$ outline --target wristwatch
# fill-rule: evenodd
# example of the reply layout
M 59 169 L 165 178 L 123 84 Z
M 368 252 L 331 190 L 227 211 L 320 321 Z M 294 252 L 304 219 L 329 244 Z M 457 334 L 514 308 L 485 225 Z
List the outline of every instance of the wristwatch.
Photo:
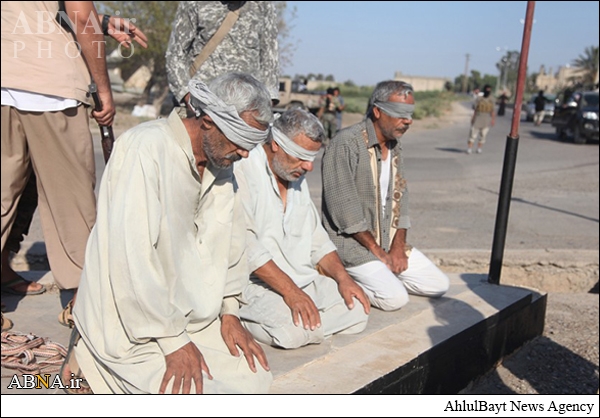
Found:
M 102 31 L 105 36 L 108 36 L 109 34 L 109 22 L 111 15 L 105 14 L 104 13 L 101 25 L 102 27 Z

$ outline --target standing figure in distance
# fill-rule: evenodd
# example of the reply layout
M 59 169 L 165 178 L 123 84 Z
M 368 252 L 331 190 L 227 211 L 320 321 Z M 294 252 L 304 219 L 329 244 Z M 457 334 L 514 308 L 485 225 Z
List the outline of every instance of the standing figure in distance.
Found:
M 547 100 L 544 95 L 544 91 L 540 90 L 534 101 L 535 108 L 534 123 L 535 126 L 540 126 L 543 121 L 545 114 L 545 107 Z
M 508 96 L 504 90 L 501 95 L 498 99 L 498 110 L 497 115 L 500 116 L 504 116 L 505 114 L 506 105 L 508 100 Z
M 326 94 L 321 99 L 320 108 L 317 113 L 317 116 L 320 120 L 324 128 L 326 139 L 326 144 L 334 137 L 337 131 L 337 119 L 336 114 L 338 106 L 338 98 L 334 94 L 334 89 L 330 87 L 326 90 Z
M 473 145 L 479 135 L 477 150 L 477 153 L 480 154 L 490 128 L 494 126 L 495 122 L 495 104 L 493 99 L 491 96 L 491 85 L 485 85 L 483 91 L 483 96 L 477 98 L 473 106 L 474 110 L 471 122 L 471 127 L 468 142 L 467 154 L 472 154 Z
M 334 87 L 333 90 L 333 94 L 335 98 L 337 98 L 336 116 L 337 126 L 337 131 L 341 130 L 342 126 L 342 112 L 343 112 L 345 108 L 345 104 L 344 99 L 341 95 L 339 87 Z

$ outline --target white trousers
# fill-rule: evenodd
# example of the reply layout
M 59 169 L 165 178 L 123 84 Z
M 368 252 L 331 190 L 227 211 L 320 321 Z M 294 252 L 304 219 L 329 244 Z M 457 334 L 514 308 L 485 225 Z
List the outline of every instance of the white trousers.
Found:
M 245 327 L 252 333 L 256 340 L 269 345 L 288 349 L 292 349 L 311 344 L 319 344 L 326 338 L 336 333 L 353 334 L 361 332 L 366 328 L 368 316 L 364 311 L 363 305 L 355 298 L 353 310 L 349 310 L 338 290 L 337 284 L 333 279 L 323 276 L 320 276 L 302 289 L 314 302 L 319 312 L 322 326 L 311 331 L 304 328 L 302 323 L 298 327 L 293 323 L 291 311 L 281 296 L 265 285 L 252 283 L 247 286 L 243 293 L 244 302 L 240 309 L 240 318 Z
M 408 269 L 398 275 L 394 274 L 382 261 L 374 261 L 346 269 L 352 278 L 362 286 L 370 301 L 371 305 L 385 311 L 398 310 L 409 302 L 408 293 L 421 296 L 432 297 L 440 297 L 449 289 L 449 278 L 421 252 L 413 247 L 408 260 Z

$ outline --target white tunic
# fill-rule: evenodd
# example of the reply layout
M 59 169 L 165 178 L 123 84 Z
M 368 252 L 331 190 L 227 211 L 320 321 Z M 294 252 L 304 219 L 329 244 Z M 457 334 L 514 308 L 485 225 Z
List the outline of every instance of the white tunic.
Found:
M 319 275 L 315 267 L 324 256 L 337 250 L 322 226 L 318 212 L 312 201 L 305 178 L 289 183 L 287 191 L 286 206 L 284 211 L 283 203 L 275 177 L 268 164 L 266 153 L 261 145 L 252 150 L 247 159 L 236 163 L 235 173 L 248 217 L 248 262 L 250 271 L 254 271 L 272 259 L 278 267 L 291 277 L 297 286 L 302 288 L 309 284 Z
M 100 184 L 97 221 L 88 242 L 84 269 L 74 311 L 75 323 L 111 391 L 157 393 L 164 371 L 164 357 L 195 339 L 194 335 L 207 328 L 223 313 L 237 314 L 238 302 L 235 297 L 249 281 L 245 252 L 245 225 L 243 211 L 232 177 L 232 168 L 219 171 L 208 165 L 201 181 L 196 168 L 189 135 L 175 112 L 169 118 L 144 123 L 128 131 L 118 138 Z M 80 364 L 85 375 L 86 364 Z M 212 372 L 217 366 L 209 364 Z

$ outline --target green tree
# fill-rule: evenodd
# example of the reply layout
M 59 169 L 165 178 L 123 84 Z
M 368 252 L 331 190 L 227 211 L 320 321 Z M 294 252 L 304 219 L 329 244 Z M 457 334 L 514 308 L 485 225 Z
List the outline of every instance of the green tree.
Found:
M 283 73 L 283 69 L 289 67 L 293 61 L 293 56 L 297 46 L 297 41 L 291 37 L 291 30 L 294 28 L 293 23 L 297 16 L 297 7 L 288 8 L 288 1 L 275 1 L 274 4 L 276 8 L 277 14 L 278 40 L 280 67 L 280 73 Z
M 468 84 L 471 87 L 467 90 L 469 91 L 473 90 L 475 88 L 480 88 L 480 90 L 483 86 L 481 74 L 479 71 L 473 70 L 471 72 L 471 76 L 469 77 Z
M 577 75 L 573 77 L 573 81 L 579 83 L 586 88 L 592 88 L 598 83 L 599 63 L 599 46 L 591 46 L 585 48 L 584 53 L 580 54 L 578 58 L 572 61 L 572 64 L 578 71 Z
M 155 92 L 154 105 L 158 108 L 168 93 L 168 85 L 165 62 L 165 55 L 177 7 L 179 2 L 148 1 L 144 2 L 134 1 L 103 1 L 98 3 L 98 10 L 102 13 L 117 15 L 131 20 L 148 36 L 148 49 L 138 47 L 128 51 L 123 49 L 121 55 L 125 57 L 120 65 L 122 77 L 126 80 L 141 66 L 147 66 L 151 72 L 151 78 L 146 86 L 140 102 L 145 103 L 149 98 L 151 91 Z M 107 43 L 107 50 L 113 50 L 119 47 L 115 41 L 111 39 Z
M 498 86 L 497 90 L 507 89 L 511 92 L 515 91 L 516 83 L 518 76 L 518 71 L 520 56 L 520 52 L 515 50 L 507 51 L 505 55 L 500 59 L 496 65 L 501 75 L 498 81 Z

